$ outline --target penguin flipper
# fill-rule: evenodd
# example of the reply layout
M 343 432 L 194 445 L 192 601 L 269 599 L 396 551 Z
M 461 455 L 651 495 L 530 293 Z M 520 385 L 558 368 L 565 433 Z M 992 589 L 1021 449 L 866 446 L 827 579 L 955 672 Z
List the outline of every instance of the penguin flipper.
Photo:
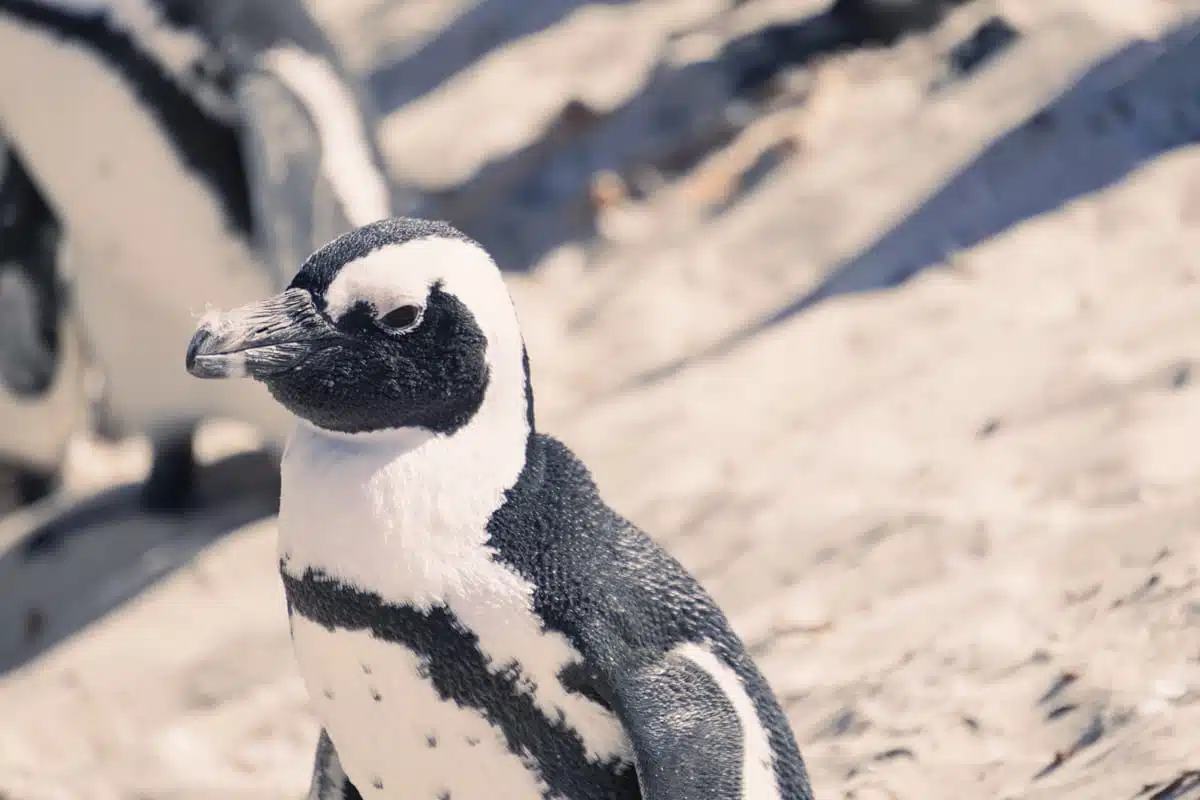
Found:
M 342 768 L 337 752 L 327 732 L 322 728 L 317 745 L 312 779 L 306 800 L 362 800 L 362 796 L 347 776 Z
M 320 132 L 306 105 L 281 78 L 268 69 L 259 68 L 242 75 L 233 92 L 241 117 L 241 142 L 257 246 L 276 273 L 281 287 L 287 284 L 299 265 L 316 249 L 352 227 L 322 166 L 323 148 Z
M 722 684 L 722 676 L 711 667 L 717 658 L 697 644 L 685 644 L 666 653 L 634 658 L 631 666 L 619 672 L 614 687 L 615 708 L 631 739 L 643 800 L 680 800 L 701 797 L 717 800 L 740 800 L 744 797 L 766 800 L 781 797 L 773 779 L 765 786 L 759 785 L 765 775 L 771 774 L 770 751 L 755 752 L 755 738 L 745 732 L 737 701 Z M 757 718 L 745 722 L 757 725 Z
M 21 397 L 36 397 L 48 389 L 54 378 L 56 362 L 55 354 L 43 335 L 44 321 L 37 318 L 43 305 L 36 288 L 18 268 L 9 268 L 10 264 L 0 264 L 0 385 L 6 391 Z
M 7 392 L 25 398 L 37 397 L 49 389 L 55 376 L 59 307 L 62 303 L 58 256 L 61 233 L 60 226 L 15 150 L 0 139 L 0 383 Z

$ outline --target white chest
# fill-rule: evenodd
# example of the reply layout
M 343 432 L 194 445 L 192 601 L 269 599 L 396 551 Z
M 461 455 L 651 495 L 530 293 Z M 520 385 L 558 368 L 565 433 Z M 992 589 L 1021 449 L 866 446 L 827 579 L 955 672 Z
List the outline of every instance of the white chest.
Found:
M 563 667 L 583 660 L 563 635 L 546 630 L 532 608 L 533 585 L 495 559 L 487 540 L 486 523 L 521 466 L 514 465 L 507 483 L 472 473 L 472 462 L 445 440 L 429 439 L 403 451 L 340 442 L 301 428 L 291 441 L 284 460 L 280 519 L 280 553 L 286 574 L 301 579 L 309 568 L 380 598 L 385 605 L 423 610 L 443 608 L 477 640 L 471 646 L 492 674 L 521 671 L 516 686 L 547 720 L 561 719 L 581 737 L 588 760 L 631 759 L 629 740 L 615 717 L 603 707 L 564 689 L 558 678 Z M 479 709 L 440 694 L 420 662 L 428 655 L 362 630 L 332 630 L 295 615 L 293 631 L 296 654 L 318 716 L 339 750 L 345 770 L 365 793 L 375 784 L 400 785 L 397 796 L 434 797 L 447 790 L 454 797 L 540 797 L 545 787 L 509 747 L 500 729 Z M 455 658 L 454 648 L 443 648 L 439 657 Z

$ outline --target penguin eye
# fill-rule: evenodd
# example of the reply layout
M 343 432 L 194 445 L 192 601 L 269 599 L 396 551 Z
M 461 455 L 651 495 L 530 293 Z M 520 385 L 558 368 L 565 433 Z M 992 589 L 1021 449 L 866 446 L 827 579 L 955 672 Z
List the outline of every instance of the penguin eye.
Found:
M 412 328 L 419 322 L 422 316 L 422 307 L 415 305 L 402 305 L 382 316 L 377 320 L 381 325 L 395 331 L 404 331 Z

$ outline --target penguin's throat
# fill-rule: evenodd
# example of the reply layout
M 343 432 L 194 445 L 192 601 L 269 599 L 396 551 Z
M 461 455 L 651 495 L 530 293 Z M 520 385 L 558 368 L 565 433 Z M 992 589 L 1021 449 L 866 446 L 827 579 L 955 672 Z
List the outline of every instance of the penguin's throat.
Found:
M 349 442 L 301 425 L 293 435 L 283 459 L 278 548 L 284 570 L 296 578 L 310 571 L 322 573 L 393 602 L 426 607 L 479 591 L 479 576 L 493 558 L 486 527 L 524 467 L 524 439 L 496 447 L 498 442 L 468 428 L 451 437 L 432 437 L 412 448 L 387 447 L 383 441 Z

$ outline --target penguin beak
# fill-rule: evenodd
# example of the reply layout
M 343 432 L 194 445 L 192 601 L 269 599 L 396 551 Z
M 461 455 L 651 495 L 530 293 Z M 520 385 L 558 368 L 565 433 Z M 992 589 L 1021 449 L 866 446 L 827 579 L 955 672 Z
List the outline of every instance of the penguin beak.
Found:
M 310 293 L 302 289 L 290 289 L 262 302 L 251 303 L 226 312 L 209 312 L 202 320 L 189 345 L 186 357 L 186 369 L 194 377 L 210 379 L 244 377 L 262 379 L 297 366 L 313 353 L 330 345 L 336 338 L 336 330 L 317 310 Z

